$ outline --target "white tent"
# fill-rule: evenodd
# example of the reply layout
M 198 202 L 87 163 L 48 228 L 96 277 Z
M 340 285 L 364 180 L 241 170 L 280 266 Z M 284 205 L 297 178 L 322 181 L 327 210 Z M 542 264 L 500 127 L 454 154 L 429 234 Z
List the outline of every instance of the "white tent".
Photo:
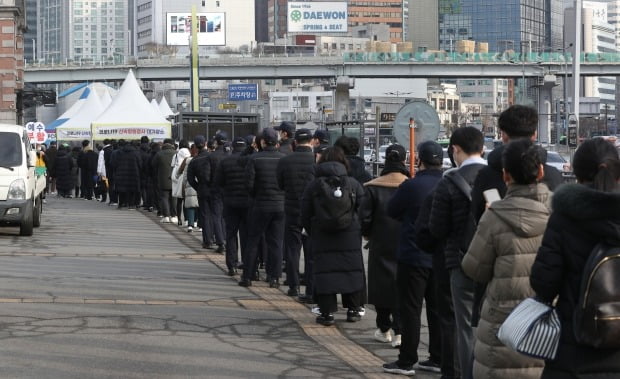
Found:
M 110 90 L 105 90 L 101 96 L 101 101 L 104 111 L 112 102 L 112 95 L 110 94 Z
M 124 82 L 108 108 L 91 123 L 93 140 L 100 140 L 107 138 L 139 139 L 142 136 L 147 136 L 151 139 L 169 138 L 171 135 L 171 124 L 161 114 L 161 112 L 156 111 L 144 95 L 138 84 L 132 71 L 130 70 Z
M 62 125 L 75 115 L 83 105 L 91 93 L 95 93 L 89 88 L 85 86 L 84 90 L 77 101 L 59 117 L 48 125 L 46 126 L 46 130 L 50 132 L 55 132 L 55 129 Z
M 174 116 L 174 112 L 171 109 L 165 97 L 166 96 L 163 96 L 159 104 L 159 108 L 164 117 Z
M 67 120 L 61 125 L 56 128 L 56 132 L 57 140 L 65 141 L 70 140 L 78 140 L 91 139 L 91 122 L 95 119 L 102 113 L 104 109 L 99 96 L 95 91 L 91 91 L 77 113 Z
M 159 110 L 159 106 L 155 98 L 153 98 L 150 103 L 153 108 L 157 110 L 157 112 L 161 113 L 160 108 Z

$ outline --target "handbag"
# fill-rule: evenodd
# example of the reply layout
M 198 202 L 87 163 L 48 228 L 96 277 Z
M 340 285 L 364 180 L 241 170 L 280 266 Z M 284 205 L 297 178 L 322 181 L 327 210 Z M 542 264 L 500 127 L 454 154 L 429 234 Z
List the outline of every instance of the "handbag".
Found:
M 556 309 L 533 298 L 527 298 L 516 306 L 503 323 L 499 329 L 497 336 L 502 343 L 513 350 L 526 355 L 540 359 L 551 360 L 555 359 L 559 345 L 561 326 Z

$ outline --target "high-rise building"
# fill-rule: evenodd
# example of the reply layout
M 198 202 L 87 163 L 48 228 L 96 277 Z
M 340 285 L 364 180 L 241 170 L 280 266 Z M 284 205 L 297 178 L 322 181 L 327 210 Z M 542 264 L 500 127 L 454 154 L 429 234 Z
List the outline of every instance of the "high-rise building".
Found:
M 211 46 L 215 49 L 230 50 L 251 49 L 255 41 L 255 6 L 248 6 L 248 0 L 211 0 L 207 1 L 195 0 L 135 0 L 136 8 L 135 17 L 136 21 L 135 44 L 137 55 L 141 57 L 155 55 L 161 55 L 161 48 L 170 50 L 170 46 L 176 47 L 180 53 L 187 52 L 188 33 L 183 31 L 189 22 L 186 17 L 191 14 L 192 6 L 196 7 L 197 13 L 211 13 L 224 14 L 219 24 L 205 18 L 200 27 L 204 27 L 204 33 L 218 32 L 218 25 L 223 25 L 223 38 L 218 40 L 211 45 L 205 45 L 200 49 L 203 51 Z M 179 38 L 186 38 L 183 44 L 178 43 Z M 178 42 L 171 42 L 173 37 Z M 176 23 L 172 24 L 173 17 Z M 172 16 L 175 12 L 178 16 Z
M 107 60 L 122 59 L 128 55 L 130 34 L 128 18 L 129 6 L 130 1 L 114 0 L 116 1 L 102 0 L 79 1 L 71 0 L 38 0 L 37 16 L 40 22 L 37 28 L 37 44 L 38 48 L 37 57 L 48 62 L 70 60 L 76 61 L 87 60 L 98 62 Z
M 34 61 L 36 59 L 37 47 L 37 33 L 38 29 L 37 0 L 25 0 L 25 20 L 27 29 L 24 35 L 24 57 L 25 61 L 29 63 Z
M 409 0 L 348 0 L 348 27 L 364 26 L 368 26 L 372 24 L 385 24 L 389 26 L 389 40 L 392 42 L 401 42 L 405 40 L 407 17 L 409 9 Z M 287 22 L 287 9 L 288 0 L 267 0 L 267 26 L 269 41 L 273 42 L 288 35 Z M 265 21 L 257 19 L 257 23 Z
M 414 0 L 408 2 L 408 14 L 406 26 L 406 40 L 412 42 L 414 51 L 439 50 L 439 33 L 438 24 L 439 26 L 438 0 Z
M 471 40 L 489 42 L 489 51 L 496 51 L 513 50 L 518 52 L 541 51 L 547 51 L 562 47 L 562 0 L 439 0 L 439 44 L 441 49 L 448 51 L 454 50 L 454 40 Z

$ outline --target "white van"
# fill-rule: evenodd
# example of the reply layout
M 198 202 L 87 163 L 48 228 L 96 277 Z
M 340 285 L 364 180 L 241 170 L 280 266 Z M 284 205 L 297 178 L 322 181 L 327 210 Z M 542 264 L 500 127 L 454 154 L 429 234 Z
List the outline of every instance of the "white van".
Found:
M 29 140 L 26 128 L 18 125 L 0 124 L 0 225 L 5 226 L 17 225 L 21 228 L 19 234 L 23 236 L 29 236 L 33 234 L 33 227 L 41 226 L 41 216 L 43 200 L 43 195 L 46 184 L 45 176 L 35 173 L 36 154 Z

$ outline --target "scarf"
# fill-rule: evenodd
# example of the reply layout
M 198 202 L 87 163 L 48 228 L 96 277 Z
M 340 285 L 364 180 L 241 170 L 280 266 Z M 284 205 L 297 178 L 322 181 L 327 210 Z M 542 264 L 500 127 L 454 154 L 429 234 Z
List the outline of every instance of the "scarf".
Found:
M 409 171 L 403 162 L 399 162 L 387 161 L 386 159 L 385 165 L 383 169 L 380 174 L 380 176 L 382 176 L 390 173 L 397 172 L 402 174 L 408 177 L 410 177 L 410 175 Z

